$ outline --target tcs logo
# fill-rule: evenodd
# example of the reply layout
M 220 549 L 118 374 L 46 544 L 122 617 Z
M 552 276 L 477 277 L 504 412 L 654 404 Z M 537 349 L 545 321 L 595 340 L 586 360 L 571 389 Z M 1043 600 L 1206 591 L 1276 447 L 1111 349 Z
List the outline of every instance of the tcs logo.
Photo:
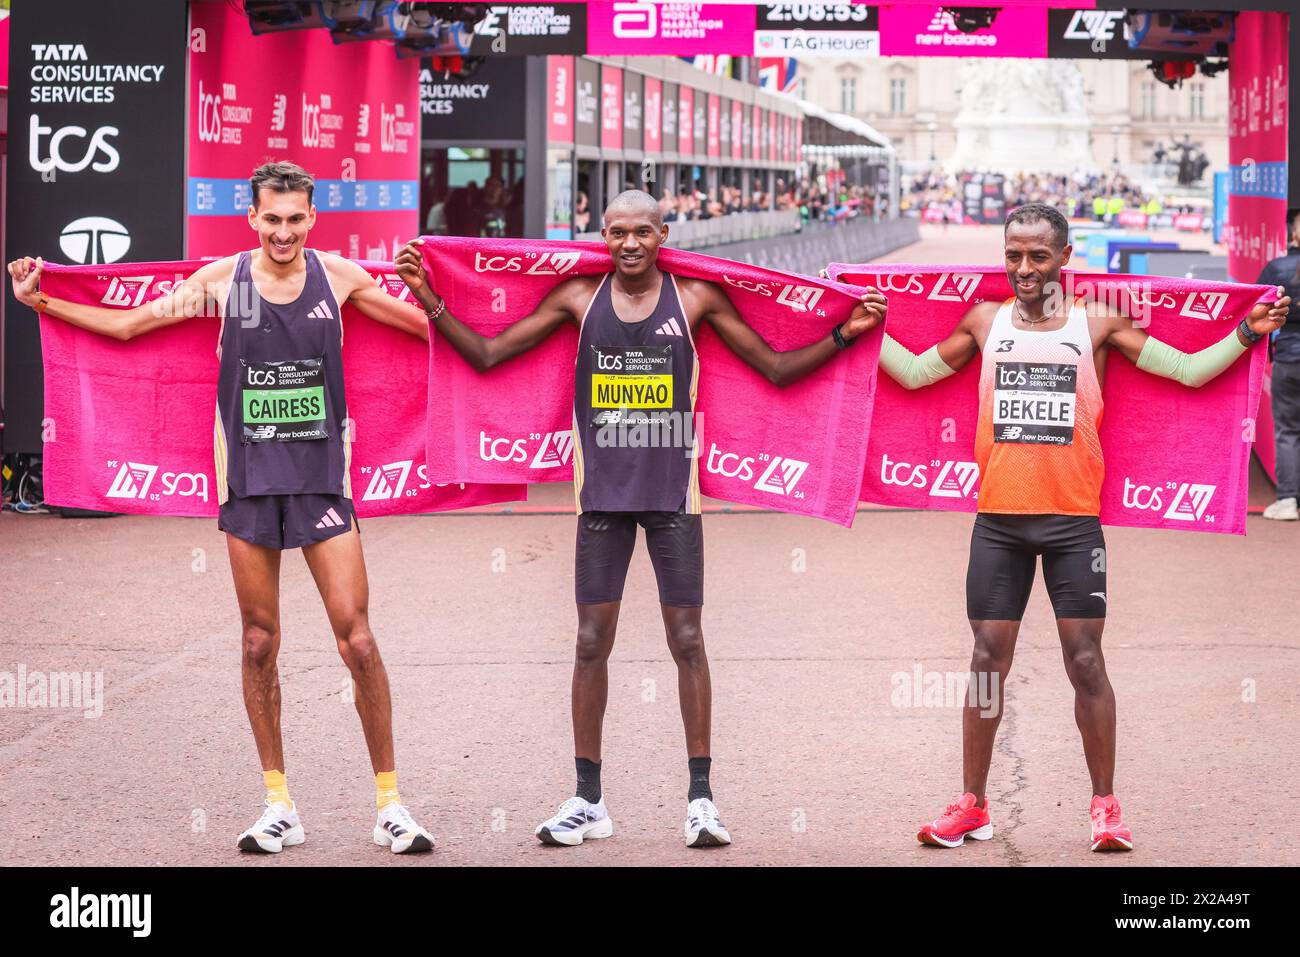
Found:
M 882 458 L 880 476 L 881 484 L 922 489 L 928 488 L 931 496 L 945 498 L 967 498 L 975 494 L 975 487 L 979 477 L 978 463 L 961 461 L 944 461 L 932 460 L 927 464 L 914 464 L 899 460 L 891 460 L 886 453 Z M 938 469 L 937 475 L 931 483 L 930 474 L 931 469 Z
M 248 385 L 275 385 L 277 380 L 273 370 L 261 370 L 250 367 L 247 371 L 247 375 L 246 380 Z
M 1191 522 L 1202 521 L 1213 523 L 1215 519 L 1213 513 L 1206 518 L 1206 511 L 1217 489 L 1215 485 L 1210 484 L 1169 482 L 1149 485 L 1136 483 L 1126 476 L 1124 480 L 1122 503 L 1125 508 L 1148 511 L 1164 511 L 1163 517 L 1170 520 Z M 1166 496 L 1171 496 L 1169 507 L 1165 507 Z
M 622 355 L 613 355 L 597 352 L 597 368 L 603 370 L 608 370 L 617 371 L 623 368 Z
M 528 460 L 528 443 L 535 440 L 541 442 L 529 466 L 530 469 L 561 467 L 569 463 L 573 451 L 574 439 L 571 429 L 547 433 L 532 433 L 526 438 L 492 438 L 480 430 L 479 455 L 481 460 L 487 462 L 510 462 L 520 464 Z
M 1010 368 L 1000 362 L 997 366 L 997 386 L 1000 388 L 1012 388 L 1026 384 L 1027 380 L 1026 374 L 1023 370 Z

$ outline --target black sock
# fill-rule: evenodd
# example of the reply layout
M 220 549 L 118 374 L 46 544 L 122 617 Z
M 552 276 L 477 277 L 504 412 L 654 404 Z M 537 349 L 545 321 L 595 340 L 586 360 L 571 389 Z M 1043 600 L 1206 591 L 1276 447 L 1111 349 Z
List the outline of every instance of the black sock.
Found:
M 577 784 L 575 794 L 592 804 L 599 802 L 602 792 L 600 776 L 601 764 L 578 756 L 575 760 L 577 775 Z
M 688 802 L 701 798 L 712 800 L 712 795 L 709 780 L 711 757 L 695 757 L 688 759 L 690 782 L 688 794 Z

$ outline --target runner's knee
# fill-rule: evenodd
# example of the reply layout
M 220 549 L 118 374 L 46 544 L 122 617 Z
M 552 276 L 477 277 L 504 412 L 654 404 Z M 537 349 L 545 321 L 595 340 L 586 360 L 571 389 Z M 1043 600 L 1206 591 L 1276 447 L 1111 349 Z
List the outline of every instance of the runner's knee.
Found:
M 599 665 L 607 661 L 612 649 L 612 635 L 608 629 L 593 621 L 580 621 L 577 633 L 575 660 L 579 666 Z
M 244 626 L 242 637 L 242 656 L 245 663 L 259 670 L 274 665 L 279 642 L 278 629 L 258 623 L 249 623 Z
M 972 655 L 971 670 L 977 674 L 997 672 L 1004 676 L 1010 670 L 1014 648 L 1014 640 L 989 628 L 976 626 Z
M 1106 678 L 1103 660 L 1100 651 L 1095 645 L 1087 644 L 1071 650 L 1067 657 L 1066 667 L 1071 683 L 1076 690 L 1087 695 L 1096 695 L 1101 693 L 1106 684 Z
M 705 650 L 702 629 L 698 623 L 676 624 L 668 630 L 667 635 L 670 651 L 674 659 L 680 665 L 695 666 L 705 661 Z
M 344 636 L 337 639 L 340 653 L 346 665 L 354 672 L 368 672 L 377 666 L 380 660 L 376 640 L 367 625 L 361 625 L 348 630 Z

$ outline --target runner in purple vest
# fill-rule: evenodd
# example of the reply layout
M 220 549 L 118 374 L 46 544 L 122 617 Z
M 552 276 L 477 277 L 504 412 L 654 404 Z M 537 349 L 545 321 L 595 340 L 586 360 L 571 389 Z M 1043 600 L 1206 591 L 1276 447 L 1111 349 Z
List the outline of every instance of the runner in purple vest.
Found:
M 483 371 L 531 349 L 566 322 L 580 326 L 574 409 L 575 487 L 579 514 L 576 553 L 577 644 L 572 691 L 577 793 L 535 831 L 544 843 L 573 845 L 614 832 L 601 790 L 601 734 L 608 687 L 607 664 L 613 646 L 624 582 L 640 524 L 654 565 L 669 648 L 677 665 L 690 777 L 685 835 L 688 846 L 705 847 L 731 843 L 713 801 L 709 782 L 711 687 L 701 628 L 703 596 L 703 546 L 693 412 L 699 368 L 693 336 L 707 322 L 733 351 L 772 383 L 786 385 L 815 370 L 884 318 L 885 296 L 870 288 L 848 321 L 805 348 L 778 354 L 746 323 L 719 286 L 704 280 L 675 278 L 657 268 L 657 252 L 668 236 L 658 203 L 647 193 L 632 189 L 617 196 L 605 211 L 602 231 L 614 270 L 602 276 L 573 277 L 554 288 L 534 311 L 492 339 L 481 336 L 451 314 L 435 290 L 437 279 L 426 274 L 418 244 L 408 244 L 397 257 L 396 267 L 438 331 L 476 370 Z M 652 434 L 656 440 L 648 444 L 629 437 Z
M 371 839 L 397 853 L 432 849 L 432 836 L 412 820 L 397 791 L 388 679 L 368 619 L 368 585 L 349 479 L 350 448 L 342 363 L 342 304 L 349 301 L 368 316 L 427 340 L 427 322 L 419 310 L 388 295 L 354 262 L 304 246 L 316 216 L 311 175 L 293 163 L 267 163 L 252 174 L 248 222 L 259 238 L 259 248 L 206 263 L 170 294 L 126 312 L 52 299 L 38 291 L 43 261 L 23 258 L 8 265 L 18 300 L 87 330 L 126 340 L 216 309 L 222 317 L 214 446 L 221 529 L 227 532 L 228 550 L 243 627 L 242 658 L 243 695 L 263 770 L 267 798 L 261 819 L 239 837 L 238 846 L 245 851 L 274 852 L 305 841 L 303 828 L 285 781 L 277 659 L 280 642 L 279 574 L 282 549 L 301 548 L 324 602 L 340 654 L 352 674 L 356 701 L 375 774 L 378 815 Z

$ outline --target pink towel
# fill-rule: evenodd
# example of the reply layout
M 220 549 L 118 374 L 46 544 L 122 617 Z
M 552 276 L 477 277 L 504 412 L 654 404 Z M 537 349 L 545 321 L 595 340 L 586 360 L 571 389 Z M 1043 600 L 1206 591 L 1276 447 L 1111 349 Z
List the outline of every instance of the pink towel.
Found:
M 701 491 L 715 498 L 826 519 L 847 526 L 853 522 L 865 459 L 882 331 L 878 327 L 852 348 L 796 384 L 777 389 L 744 363 L 703 325 L 696 339 L 701 371 L 697 401 Z M 439 336 L 430 350 L 427 457 L 431 476 L 441 481 L 500 482 L 572 481 L 574 369 L 578 329 L 568 325 L 528 353 L 483 374 L 477 373 Z M 425 237 L 425 264 L 452 313 L 484 335 L 494 335 L 529 313 L 554 286 L 571 276 L 604 274 L 612 270 L 609 254 L 602 244 Z M 775 349 L 783 351 L 812 343 L 848 318 L 861 292 L 843 284 L 783 273 L 666 247 L 659 252 L 659 266 L 676 276 L 714 281 L 724 289 L 744 319 Z
M 87 332 L 57 319 L 41 317 L 45 380 L 44 480 L 46 501 L 58 505 L 152 515 L 213 516 L 218 508 L 213 459 L 219 319 L 200 316 L 126 342 Z M 428 349 L 422 340 L 373 321 L 344 306 L 344 351 L 347 393 L 354 440 L 351 477 L 355 502 L 360 517 L 440 511 L 526 498 L 522 486 L 436 486 L 427 479 L 424 464 L 424 412 Z M 73 267 L 48 265 L 41 285 L 51 297 L 126 308 L 154 298 L 203 264 L 196 261 Z M 388 264 L 362 264 L 395 295 L 407 292 Z M 9 321 L 31 321 L 24 314 Z
M 1108 357 L 1103 392 L 1105 407 L 1101 430 L 1106 469 L 1100 517 L 1106 524 L 1244 534 L 1250 450 L 1266 355 L 1263 341 L 1250 354 L 1198 390 L 1145 373 L 1118 354 Z M 882 373 L 862 494 L 865 501 L 901 507 L 975 511 L 979 477 L 974 457 L 980 359 L 935 385 L 909 392 Z M 831 264 L 827 274 L 843 281 L 880 287 L 889 298 L 888 331 L 897 341 L 918 354 L 945 338 L 972 304 L 985 300 L 1003 301 L 1012 295 L 1003 269 L 922 265 Z M 1102 301 L 1116 302 L 1133 312 L 1144 303 L 1149 306 L 1149 333 L 1184 351 L 1196 351 L 1226 336 L 1257 301 L 1275 299 L 1274 288 L 1145 276 L 1073 273 L 1076 291 L 1093 282 Z

